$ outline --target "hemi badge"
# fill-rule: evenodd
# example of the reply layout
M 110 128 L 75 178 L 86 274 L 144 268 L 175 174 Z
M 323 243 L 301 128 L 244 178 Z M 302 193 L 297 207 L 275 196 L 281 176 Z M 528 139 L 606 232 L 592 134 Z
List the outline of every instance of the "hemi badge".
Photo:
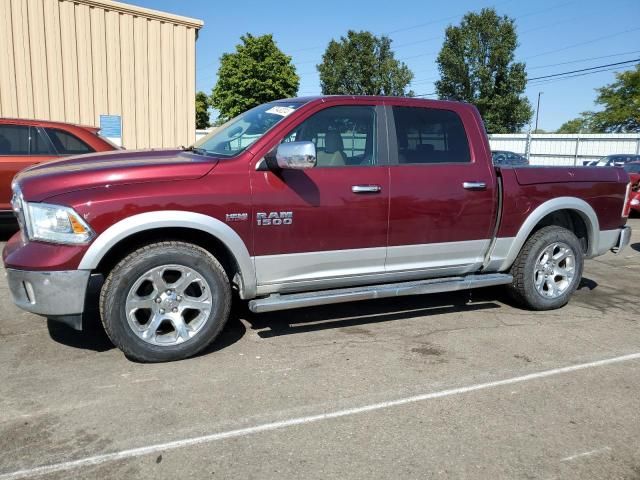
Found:
M 228 222 L 247 221 L 248 219 L 248 213 L 229 213 L 231 214 L 226 214 L 226 221 Z

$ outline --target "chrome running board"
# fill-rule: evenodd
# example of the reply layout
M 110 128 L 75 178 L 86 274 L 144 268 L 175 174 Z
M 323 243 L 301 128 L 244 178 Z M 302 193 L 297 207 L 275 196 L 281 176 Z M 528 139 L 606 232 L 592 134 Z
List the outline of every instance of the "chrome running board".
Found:
M 495 273 L 441 278 L 426 280 L 338 289 L 282 295 L 278 294 L 273 294 L 267 297 L 249 301 L 249 309 L 255 313 L 260 313 L 305 307 L 382 298 L 447 292 L 506 284 L 511 283 L 513 279 L 512 275 Z

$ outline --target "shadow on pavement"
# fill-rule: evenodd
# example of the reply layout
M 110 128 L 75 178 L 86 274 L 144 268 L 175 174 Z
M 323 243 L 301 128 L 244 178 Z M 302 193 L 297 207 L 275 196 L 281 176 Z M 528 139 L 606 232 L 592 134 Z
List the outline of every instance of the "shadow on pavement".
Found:
M 640 252 L 640 242 L 629 245 L 631 248 L 632 249 L 637 252 Z
M 64 345 L 80 349 L 102 352 L 115 348 L 106 334 L 98 316 L 91 316 L 85 320 L 82 331 L 78 331 L 62 323 L 47 319 L 47 327 L 51 338 L 55 341 Z
M 516 307 L 506 293 L 504 288 L 493 287 L 481 289 L 448 293 L 392 298 L 313 307 L 259 314 L 249 312 L 247 303 L 236 298 L 233 304 L 231 315 L 223 331 L 216 341 L 197 356 L 206 355 L 225 348 L 239 341 L 246 334 L 245 320 L 261 338 L 269 338 L 293 334 L 335 329 L 411 319 L 420 316 L 433 316 L 445 314 L 471 312 L 503 308 L 499 302 Z M 48 329 L 52 339 L 62 344 L 76 348 L 103 352 L 115 348 L 109 339 L 101 323 L 97 312 L 85 317 L 84 331 L 77 331 L 67 326 L 51 320 L 47 321 Z M 598 283 L 588 278 L 582 278 L 578 290 L 593 291 L 598 287 Z
M 584 277 L 583 276 L 577 288 L 580 290 L 587 289 L 591 291 L 598 287 L 598 283 L 591 279 Z
M 85 317 L 82 331 L 78 331 L 64 324 L 51 320 L 47 319 L 47 327 L 51 338 L 55 341 L 70 347 L 99 352 L 104 352 L 115 348 L 106 333 L 97 313 Z M 217 351 L 227 347 L 238 341 L 245 335 L 246 328 L 240 320 L 237 312 L 240 305 L 238 305 L 233 308 L 230 318 L 222 332 L 215 342 L 198 355 L 203 355 Z
M 254 330 L 262 330 L 257 333 L 261 338 L 265 338 L 331 329 L 350 327 L 414 318 L 418 316 L 426 316 L 477 311 L 500 308 L 502 307 L 493 300 L 504 296 L 500 289 L 490 288 L 481 290 L 408 297 L 390 298 L 360 302 L 356 302 L 260 314 L 254 314 L 246 309 L 243 318 L 249 322 Z

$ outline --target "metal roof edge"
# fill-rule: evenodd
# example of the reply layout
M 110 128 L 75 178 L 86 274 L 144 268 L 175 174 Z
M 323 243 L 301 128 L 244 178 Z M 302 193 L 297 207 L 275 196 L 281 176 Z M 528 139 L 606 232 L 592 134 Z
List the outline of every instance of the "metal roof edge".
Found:
M 193 28 L 198 29 L 202 28 L 204 24 L 202 20 L 173 14 L 162 11 L 150 9 L 111 0 L 62 0 L 74 3 L 87 5 L 93 7 L 119 12 L 175 24 L 182 25 Z

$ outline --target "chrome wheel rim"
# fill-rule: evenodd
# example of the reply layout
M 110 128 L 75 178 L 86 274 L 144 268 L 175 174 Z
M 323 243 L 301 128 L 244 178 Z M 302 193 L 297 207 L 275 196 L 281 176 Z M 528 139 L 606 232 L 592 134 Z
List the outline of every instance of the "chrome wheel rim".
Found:
M 536 263 L 534 273 L 534 282 L 537 292 L 543 297 L 549 299 L 554 299 L 563 295 L 571 286 L 575 277 L 576 263 L 574 251 L 567 244 L 560 242 L 556 242 L 545 248 L 539 257 Z
M 128 324 L 131 329 L 139 338 L 148 343 L 160 346 L 171 346 L 180 344 L 196 336 L 209 319 L 212 307 L 211 288 L 202 275 L 192 268 L 181 265 L 163 265 L 151 269 L 139 277 L 134 283 L 127 294 L 125 307 Z

